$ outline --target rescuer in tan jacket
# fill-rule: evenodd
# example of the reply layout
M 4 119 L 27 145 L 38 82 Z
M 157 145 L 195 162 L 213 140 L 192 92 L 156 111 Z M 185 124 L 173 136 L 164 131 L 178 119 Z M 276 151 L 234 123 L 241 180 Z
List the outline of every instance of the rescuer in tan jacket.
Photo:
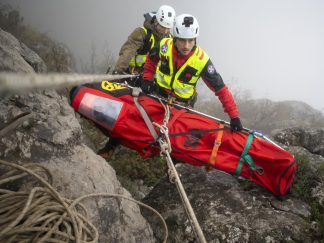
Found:
M 114 68 L 113 74 L 140 74 L 138 78 L 126 80 L 129 85 L 139 87 L 141 86 L 142 74 L 147 53 L 156 45 L 158 45 L 161 39 L 167 37 L 171 37 L 170 31 L 173 27 L 175 16 L 175 10 L 171 6 L 163 5 L 155 12 L 143 14 L 145 19 L 143 26 L 135 29 L 129 36 L 127 40 L 120 49 L 118 60 Z M 105 158 L 109 158 L 115 148 L 120 142 L 116 139 L 109 138 L 109 139 L 104 148 L 99 150 L 98 154 Z
M 170 31 L 173 26 L 174 21 L 175 17 L 175 10 L 171 7 L 167 5 L 162 5 L 155 14 L 154 12 L 144 14 L 145 20 L 143 26 L 137 28 L 129 35 L 127 40 L 122 46 L 119 53 L 119 57 L 116 64 L 114 68 L 114 73 L 119 74 L 137 74 L 142 73 L 143 67 L 146 59 L 146 55 L 155 45 L 159 43 L 161 39 L 166 37 L 170 37 Z

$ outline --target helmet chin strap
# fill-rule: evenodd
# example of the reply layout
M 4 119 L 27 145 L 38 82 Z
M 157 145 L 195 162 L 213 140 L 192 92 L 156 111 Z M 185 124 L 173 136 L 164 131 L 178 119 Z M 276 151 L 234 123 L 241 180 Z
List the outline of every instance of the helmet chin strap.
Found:
M 157 27 L 159 24 L 156 19 L 155 19 L 152 25 L 152 29 L 154 34 L 160 37 L 164 36 L 162 35 L 157 31 Z
M 152 24 L 154 35 L 155 33 L 158 37 L 163 38 L 167 37 L 170 35 L 168 34 L 162 33 L 162 34 L 157 31 L 157 26 L 160 26 L 158 25 L 162 26 L 156 21 L 155 21 L 153 25 Z M 164 28 L 163 25 L 162 28 Z

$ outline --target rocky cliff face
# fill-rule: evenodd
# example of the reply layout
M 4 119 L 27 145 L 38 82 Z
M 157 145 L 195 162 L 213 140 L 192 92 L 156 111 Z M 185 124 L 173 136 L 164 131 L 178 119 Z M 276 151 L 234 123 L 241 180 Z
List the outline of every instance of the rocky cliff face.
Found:
M 320 128 L 324 127 L 324 114 L 320 111 L 313 108 L 304 102 L 298 101 L 280 101 L 276 102 L 266 99 L 259 99 L 253 100 L 237 100 L 242 122 L 245 127 L 271 135 L 279 128 L 300 127 L 309 129 L 310 128 Z M 223 109 L 219 103 L 220 102 L 213 102 L 211 106 L 209 101 L 204 101 L 197 104 L 196 108 L 222 119 L 228 120 L 228 115 L 223 113 Z M 210 106 L 213 109 L 208 110 Z
M 114 171 L 105 160 L 98 156 L 94 152 L 81 142 L 82 132 L 73 110 L 70 106 L 66 97 L 60 95 L 54 90 L 48 90 L 21 94 L 14 94 L 0 97 L 0 159 L 13 163 L 24 165 L 32 162 L 42 165 L 49 169 L 53 176 L 53 186 L 61 196 L 70 200 L 92 193 L 105 193 L 118 194 L 128 197 L 132 197 L 120 184 Z M 150 226 L 142 216 L 137 205 L 127 200 L 108 197 L 95 197 L 84 201 L 84 205 L 88 208 L 91 221 L 99 231 L 99 242 L 155 242 Z M 22 45 L 9 34 L 0 30 L 0 54 L 1 58 L 0 70 L 25 72 L 44 71 L 44 64 L 37 55 Z M 30 184 L 29 179 L 22 184 L 17 184 L 16 188 L 24 188 Z M 0 174 L 3 175 L 8 168 L 1 165 Z
M 311 195 L 319 205 L 324 208 L 324 146 L 324 129 L 305 129 L 297 127 L 279 130 L 274 136 L 274 138 L 284 144 L 289 145 L 290 151 L 298 155 L 303 158 L 307 158 L 309 169 L 309 171 L 306 171 L 308 175 L 307 176 L 311 178 L 309 188 Z M 320 213 L 324 216 L 323 212 Z
M 274 129 L 281 128 L 297 127 L 312 128 L 319 128 L 324 126 L 324 117 L 321 112 L 313 108 L 307 104 L 303 102 L 297 101 L 283 101 L 275 102 L 265 99 L 260 99 L 256 100 L 252 100 L 242 101 L 240 104 L 240 111 L 244 118 L 246 124 L 244 126 L 260 130 L 268 134 L 272 133 Z
M 4 31 L 0 28 L 0 71 L 24 72 L 28 73 L 35 72 L 46 72 L 46 66 L 42 59 L 34 52 L 30 49 L 24 44 L 17 40 L 14 36 L 9 33 Z
M 199 223 L 205 235 L 207 242 L 288 242 L 293 241 L 308 242 L 312 242 L 313 229 L 306 219 L 310 214 L 307 204 L 294 197 L 289 196 L 282 201 L 275 198 L 264 190 L 253 185 L 243 186 L 248 181 L 242 180 L 238 180 L 231 175 L 215 170 L 208 173 L 203 168 L 193 167 L 189 165 L 179 164 L 177 169 L 181 176 L 181 179 L 190 201 L 195 212 Z M 162 214 L 169 226 L 171 242 L 195 242 L 194 232 L 191 227 L 182 203 L 175 186 L 166 178 L 153 189 L 150 193 L 143 201 L 154 207 Z M 153 216 L 149 212 L 144 211 L 159 239 L 163 233 L 159 224 Z
M 322 155 L 320 156 L 324 157 L 324 128 L 314 129 L 305 129 L 298 127 L 292 127 L 277 132 L 275 135 L 275 139 L 278 141 L 287 145 L 294 146 L 298 146 L 302 147 L 306 149 L 312 153 Z

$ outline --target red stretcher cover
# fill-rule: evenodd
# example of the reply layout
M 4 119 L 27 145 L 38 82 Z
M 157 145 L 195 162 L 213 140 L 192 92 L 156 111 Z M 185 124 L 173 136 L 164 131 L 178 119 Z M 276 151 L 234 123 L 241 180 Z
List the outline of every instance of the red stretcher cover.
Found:
M 277 196 L 285 195 L 295 178 L 296 166 L 295 159 L 290 153 L 275 145 L 263 139 L 244 132 L 233 132 L 225 125 L 215 120 L 188 110 L 172 107 L 168 128 L 169 136 L 172 148 L 172 157 L 195 166 L 205 166 L 218 169 L 233 174 L 237 174 L 267 189 Z M 106 81 L 99 83 L 87 84 L 75 88 L 71 94 L 71 104 L 76 112 L 93 121 L 102 128 L 112 137 L 119 138 L 124 146 L 137 151 L 145 158 L 160 153 L 160 148 L 151 134 L 140 112 L 134 102 L 134 98 L 131 94 L 133 89 Z M 137 99 L 152 121 L 158 124 L 163 124 L 165 111 L 162 104 L 157 100 L 145 95 L 140 95 Z M 159 129 L 155 127 L 157 134 L 161 135 Z

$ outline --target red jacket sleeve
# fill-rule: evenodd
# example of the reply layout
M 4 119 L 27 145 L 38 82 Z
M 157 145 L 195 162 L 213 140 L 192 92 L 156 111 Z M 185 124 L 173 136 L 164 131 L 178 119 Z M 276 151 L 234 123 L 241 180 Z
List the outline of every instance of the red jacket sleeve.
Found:
M 239 117 L 239 112 L 237 106 L 235 102 L 232 94 L 228 88 L 227 87 L 227 86 L 222 87 L 219 91 L 215 93 L 218 97 L 220 101 L 221 102 L 225 112 L 228 113 L 228 114 L 231 119 Z
M 151 59 L 150 55 L 148 54 L 147 53 L 146 60 L 146 61 L 144 65 L 143 75 L 143 79 L 146 80 L 154 80 L 155 72 L 156 72 L 156 68 L 158 61 L 158 59 L 157 58 Z

